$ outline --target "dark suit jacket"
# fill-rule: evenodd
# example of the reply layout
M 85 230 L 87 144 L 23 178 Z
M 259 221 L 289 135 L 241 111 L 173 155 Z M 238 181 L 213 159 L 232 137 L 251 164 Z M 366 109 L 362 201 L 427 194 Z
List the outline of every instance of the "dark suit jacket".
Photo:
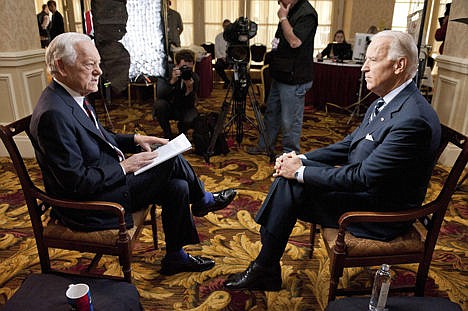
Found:
M 107 142 L 119 147 L 123 152 L 137 152 L 136 146 L 132 135 L 115 135 L 103 129 L 101 129 L 108 142 L 104 140 L 91 120 L 64 88 L 54 81 L 43 92 L 33 113 L 30 126 L 32 142 L 35 148 L 37 160 L 41 168 L 46 191 L 59 197 L 77 200 L 100 200 L 118 202 L 128 211 L 131 207 L 131 200 L 130 193 L 123 170 L 119 163 L 116 152 Z M 77 211 L 74 218 L 81 218 L 92 227 L 103 229 L 114 220 L 109 219 L 109 215 L 91 215 Z M 129 226 L 133 225 L 131 214 L 126 212 L 126 221 Z M 54 211 L 60 214 L 59 208 Z M 72 228 L 74 223 L 68 223 Z M 103 221 L 108 218 L 108 222 Z
M 400 92 L 377 116 L 369 125 L 368 119 L 374 109 L 375 103 L 370 106 L 361 125 L 354 131 L 338 143 L 306 153 L 304 176 L 304 185 L 297 183 L 292 186 L 307 189 L 300 193 L 307 198 L 297 198 L 301 204 L 310 205 L 312 199 L 314 204 L 323 208 L 322 213 L 313 214 L 328 225 L 337 221 L 340 215 L 346 211 L 363 209 L 379 211 L 400 210 L 418 207 L 422 205 L 435 160 L 435 153 L 440 143 L 440 122 L 435 112 L 430 105 L 421 95 L 415 84 L 411 83 Z M 402 227 L 383 224 L 376 226 L 363 225 L 349 228 L 354 235 L 388 240 L 398 234 Z M 270 226 L 280 225 L 281 219 L 275 224 L 266 221 L 263 215 L 271 203 L 267 197 L 256 219 L 263 224 L 270 223 Z M 315 221 L 306 216 L 306 220 Z
M 52 16 L 52 20 L 49 31 L 50 33 L 50 39 L 51 41 L 57 36 L 65 32 L 64 27 L 64 23 L 63 18 L 60 12 L 56 11 Z

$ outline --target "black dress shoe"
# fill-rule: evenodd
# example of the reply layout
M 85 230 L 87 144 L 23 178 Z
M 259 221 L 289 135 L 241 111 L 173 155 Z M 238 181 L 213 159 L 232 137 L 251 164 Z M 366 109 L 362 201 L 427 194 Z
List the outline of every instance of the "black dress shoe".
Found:
M 236 190 L 229 188 L 231 189 L 226 189 L 221 191 L 212 193 L 214 198 L 214 204 L 203 206 L 192 206 L 192 214 L 198 217 L 202 217 L 206 215 L 210 212 L 213 212 L 224 208 L 230 204 L 236 195 Z
M 280 291 L 282 285 L 281 274 L 281 269 L 279 266 L 271 268 L 266 268 L 258 265 L 254 260 L 245 271 L 240 273 L 230 275 L 224 283 L 224 285 L 227 289 L 234 290 L 250 289 L 251 290 Z
M 199 256 L 193 256 L 188 253 L 188 261 L 184 262 L 178 261 L 171 261 L 164 258 L 162 259 L 161 266 L 160 274 L 165 275 L 173 275 L 182 272 L 199 272 L 211 269 L 215 264 L 214 260 L 207 258 Z

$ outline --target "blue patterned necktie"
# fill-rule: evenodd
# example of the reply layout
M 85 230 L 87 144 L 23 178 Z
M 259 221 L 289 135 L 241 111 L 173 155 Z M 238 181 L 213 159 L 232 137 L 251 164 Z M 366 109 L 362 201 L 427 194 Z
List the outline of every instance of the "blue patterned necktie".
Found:
M 381 107 L 385 104 L 385 102 L 381 97 L 377 102 L 371 115 L 369 121 L 370 122 L 376 117 L 379 112 Z

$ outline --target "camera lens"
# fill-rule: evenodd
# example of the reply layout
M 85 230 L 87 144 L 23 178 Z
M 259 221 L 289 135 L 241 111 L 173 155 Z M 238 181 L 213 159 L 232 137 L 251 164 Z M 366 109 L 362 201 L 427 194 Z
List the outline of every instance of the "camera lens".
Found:
M 181 78 L 184 80 L 190 80 L 192 77 L 192 69 L 189 67 L 185 65 L 184 64 L 181 68 L 180 66 Z

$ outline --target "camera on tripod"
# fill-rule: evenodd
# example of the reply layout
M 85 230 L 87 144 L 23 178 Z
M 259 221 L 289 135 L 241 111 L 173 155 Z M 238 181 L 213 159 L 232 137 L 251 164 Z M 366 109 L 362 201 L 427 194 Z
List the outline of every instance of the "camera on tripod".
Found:
M 255 97 L 247 66 L 250 60 L 250 52 L 249 39 L 253 38 L 257 33 L 257 24 L 245 17 L 239 17 L 235 22 L 227 26 L 223 33 L 224 38 L 228 44 L 226 53 L 228 62 L 233 66 L 233 78 L 228 89 L 217 120 L 215 128 L 205 155 L 205 160 L 208 164 L 210 156 L 214 154 L 214 149 L 218 135 L 223 134 L 231 130 L 235 131 L 236 140 L 239 144 L 242 142 L 244 133 L 244 122 L 256 129 L 263 138 L 266 143 L 266 147 L 271 161 L 274 161 L 274 154 L 269 142 L 259 107 Z M 246 114 L 246 106 L 249 102 L 256 120 L 254 120 Z M 228 115 L 230 110 L 229 119 L 225 122 Z M 232 96 L 228 100 L 230 92 Z
M 193 75 L 193 71 L 192 68 L 191 68 L 186 65 L 184 65 L 179 68 L 180 72 L 180 77 L 184 80 L 188 80 L 192 79 Z
M 250 60 L 250 54 L 249 39 L 253 38 L 257 33 L 257 24 L 246 17 L 239 17 L 235 22 L 231 24 L 224 30 L 223 35 L 228 44 L 227 50 L 227 54 L 228 62 L 232 64 L 248 64 Z

